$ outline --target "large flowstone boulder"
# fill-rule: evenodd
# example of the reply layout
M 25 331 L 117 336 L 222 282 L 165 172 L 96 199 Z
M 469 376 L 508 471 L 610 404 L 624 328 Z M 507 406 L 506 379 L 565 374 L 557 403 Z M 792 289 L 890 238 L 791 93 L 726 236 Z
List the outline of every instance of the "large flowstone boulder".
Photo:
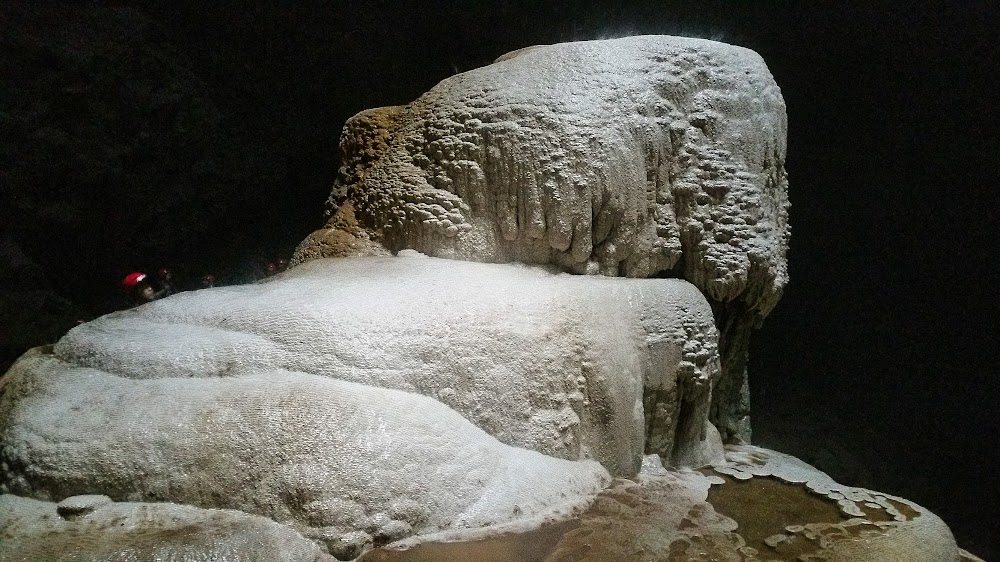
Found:
M 541 512 L 588 497 L 605 485 L 609 474 L 634 476 L 645 453 L 654 452 L 676 464 L 702 465 L 722 458 L 721 440 L 707 419 L 712 385 L 718 375 L 717 337 L 708 305 L 694 286 L 677 279 L 637 280 L 555 274 L 527 266 L 476 263 L 409 256 L 314 260 L 261 284 L 186 293 L 97 319 L 73 329 L 50 350 L 25 355 L 9 372 L 0 391 L 0 491 L 54 501 L 74 494 L 103 494 L 119 501 L 172 501 L 202 507 L 238 509 L 294 525 L 308 535 L 388 537 L 392 539 L 442 528 L 486 525 Z
M 72 560 L 154 558 L 197 560 L 490 560 L 797 560 L 934 562 L 968 560 L 940 518 L 901 498 L 839 484 L 794 458 L 740 443 L 750 436 L 745 369 L 748 335 L 775 304 L 785 283 L 788 240 L 783 101 L 761 58 L 746 49 L 700 40 L 666 37 L 631 38 L 528 48 L 502 57 L 493 65 L 447 79 L 409 106 L 365 111 L 348 122 L 342 140 L 345 163 L 331 197 L 329 222 L 298 246 L 294 269 L 261 283 L 181 294 L 77 326 L 54 345 L 27 352 L 0 381 L 0 561 L 58 557 Z
M 407 106 L 366 110 L 348 121 L 340 142 L 345 161 L 329 201 L 330 221 L 300 244 L 293 262 L 323 256 L 377 253 L 412 248 L 434 256 L 477 261 L 552 264 L 570 272 L 635 277 L 683 277 L 701 289 L 714 304 L 722 333 L 723 375 L 711 418 L 728 441 L 749 439 L 748 398 L 744 370 L 748 332 L 775 306 L 786 280 L 787 223 L 786 116 L 781 94 L 760 56 L 749 50 L 706 40 L 661 36 L 644 36 L 533 47 L 503 56 L 494 64 L 450 77 Z

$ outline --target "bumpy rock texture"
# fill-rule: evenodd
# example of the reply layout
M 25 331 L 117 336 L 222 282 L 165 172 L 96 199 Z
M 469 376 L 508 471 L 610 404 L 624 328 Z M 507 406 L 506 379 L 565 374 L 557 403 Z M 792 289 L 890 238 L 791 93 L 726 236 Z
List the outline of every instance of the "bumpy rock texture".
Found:
M 330 222 L 299 245 L 295 269 L 256 285 L 181 294 L 75 327 L 55 345 L 26 353 L 0 381 L 0 495 L 0 560 L 46 557 L 289 560 L 354 559 L 372 547 L 393 542 L 407 560 L 467 560 L 521 552 L 526 560 L 793 560 L 938 562 L 963 557 L 942 521 L 907 500 L 838 484 L 794 458 L 752 447 L 721 445 L 749 437 L 745 358 L 749 332 L 775 304 L 784 284 L 788 230 L 784 160 L 785 116 L 780 94 L 759 57 L 750 51 L 706 41 L 663 36 L 529 48 L 503 57 L 493 65 L 450 78 L 409 106 L 371 110 L 351 119 L 342 138 L 346 161 L 330 203 Z M 507 531 L 500 543 L 437 546 L 428 541 L 488 536 Z M 395 560 L 396 549 L 370 551 L 365 560 Z
M 750 50 L 709 41 L 658 35 L 527 48 L 502 57 L 494 64 L 448 78 L 410 105 L 364 111 L 347 122 L 341 142 L 345 162 L 330 200 L 331 221 L 300 244 L 295 262 L 322 256 L 413 248 L 430 255 L 478 261 L 548 263 L 573 272 L 635 277 L 676 276 L 692 281 L 713 301 L 723 334 L 723 374 L 712 418 L 727 439 L 749 438 L 748 409 L 744 370 L 748 331 L 775 306 L 785 283 L 788 234 L 785 159 L 786 118 L 782 97 L 762 59 Z
M 525 532 L 493 530 L 495 535 L 457 542 L 454 534 L 410 539 L 367 553 L 361 562 L 455 562 L 467 560 L 504 560 L 510 562 L 603 562 L 613 560 L 684 562 L 707 560 L 726 562 L 801 561 L 872 562 L 958 562 L 965 553 L 957 548 L 949 530 L 938 517 L 919 506 L 901 498 L 835 483 L 826 475 L 789 456 L 756 447 L 727 447 L 726 461 L 701 471 L 665 471 L 656 459 L 648 459 L 641 474 L 633 480 L 618 480 L 600 494 L 590 506 L 569 518 Z M 536 549 L 517 548 L 524 543 L 537 545 Z
M 289 528 L 264 518 L 233 511 L 207 510 L 170 504 L 114 502 L 105 496 L 80 496 L 68 498 L 58 504 L 0 494 L 0 562 L 53 560 L 83 562 L 98 560 L 182 560 L 190 562 L 228 561 L 233 562 L 322 562 L 334 560 L 315 544 Z
M 486 525 L 533 514 L 594 493 L 606 484 L 608 474 L 635 475 L 645 452 L 656 452 L 676 464 L 701 465 L 722 459 L 721 440 L 707 419 L 712 386 L 719 376 L 716 334 L 709 305 L 693 285 L 677 279 L 637 280 L 555 274 L 534 267 L 442 260 L 404 252 L 403 256 L 314 260 L 261 284 L 186 293 L 100 318 L 72 330 L 52 349 L 26 354 L 4 378 L 0 393 L 0 491 L 50 500 L 77 494 L 104 494 L 120 501 L 171 501 L 200 506 L 238 509 L 291 524 L 305 534 L 335 543 L 382 541 L 444 528 Z

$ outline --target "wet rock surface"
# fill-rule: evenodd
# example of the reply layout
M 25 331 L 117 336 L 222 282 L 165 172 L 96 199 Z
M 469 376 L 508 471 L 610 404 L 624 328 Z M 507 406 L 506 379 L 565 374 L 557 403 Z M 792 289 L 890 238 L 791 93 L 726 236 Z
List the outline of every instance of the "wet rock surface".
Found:
M 723 561 L 746 562 L 814 560 L 853 562 L 939 562 L 960 560 L 961 554 L 945 524 L 930 512 L 903 499 L 863 489 L 839 485 L 820 472 L 791 457 L 763 449 L 745 446 L 727 448 L 727 463 L 697 472 L 648 470 L 633 480 L 618 480 L 600 494 L 589 507 L 570 518 L 522 533 L 513 532 L 471 541 L 412 541 L 375 550 L 362 557 L 362 562 L 445 562 L 465 560 L 521 562 L 552 562 L 625 560 L 651 562 Z
M 78 326 L 53 346 L 27 352 L 0 382 L 0 493 L 8 511 L 3 547 L 43 558 L 61 548 L 82 558 L 175 557 L 202 559 L 529 560 L 795 560 L 939 562 L 964 558 L 941 519 L 904 499 L 839 484 L 794 458 L 739 443 L 750 439 L 745 368 L 748 336 L 778 300 L 785 284 L 788 241 L 784 103 L 763 61 L 752 51 L 709 41 L 666 37 L 635 37 L 522 49 L 489 66 L 451 77 L 408 106 L 368 110 L 351 119 L 342 136 L 345 162 L 329 202 L 329 222 L 298 246 L 295 269 L 256 285 L 182 294 Z M 659 454 L 670 470 L 648 459 Z
M 838 484 L 822 473 L 789 456 L 756 447 L 728 447 L 726 462 L 698 471 L 665 471 L 655 456 L 648 457 L 642 472 L 633 479 L 618 479 L 588 503 L 571 512 L 485 529 L 458 529 L 422 537 L 414 537 L 371 550 L 371 538 L 346 536 L 327 541 L 312 537 L 338 559 L 347 561 L 360 555 L 359 562 L 531 562 L 610 561 L 614 560 L 678 562 L 699 561 L 763 562 L 770 561 L 912 562 L 975 561 L 980 559 L 958 548 L 944 523 L 927 510 L 902 498 Z M 15 547 L 37 556 L 67 548 L 81 560 L 123 552 L 138 553 L 183 552 L 193 560 L 210 560 L 224 551 L 235 560 L 330 560 L 295 532 L 264 519 L 228 511 L 202 510 L 167 504 L 118 504 L 99 498 L 68 498 L 69 503 L 99 506 L 85 517 L 87 527 L 59 519 L 54 504 L 0 495 L 0 505 L 8 510 L 0 519 L 5 541 L 0 543 L 0 560 L 17 560 Z

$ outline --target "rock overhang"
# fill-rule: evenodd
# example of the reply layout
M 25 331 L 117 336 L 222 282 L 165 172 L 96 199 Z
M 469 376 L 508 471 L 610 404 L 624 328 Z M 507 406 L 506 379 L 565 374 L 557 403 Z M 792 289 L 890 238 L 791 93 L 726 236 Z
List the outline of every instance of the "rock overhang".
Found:
M 429 255 L 461 260 L 547 264 L 572 273 L 635 277 L 681 277 L 696 285 L 714 305 L 722 339 L 723 373 L 711 418 L 727 440 L 746 441 L 749 433 L 745 355 L 750 332 L 775 306 L 787 281 L 788 218 L 787 175 L 785 171 L 787 117 L 781 92 L 760 56 L 748 49 L 706 40 L 664 36 L 639 36 L 531 47 L 501 57 L 493 64 L 447 78 L 409 105 L 365 110 L 347 122 L 341 140 L 343 164 L 328 202 L 329 222 L 299 244 L 293 263 L 323 256 L 378 254 L 412 248 Z
M 759 55 L 750 50 L 704 40 L 656 36 L 533 47 L 500 59 L 497 63 L 448 78 L 407 106 L 366 110 L 347 122 L 342 139 L 344 165 L 329 203 L 332 214 L 348 201 L 362 228 L 392 251 L 410 247 L 430 255 L 482 261 L 513 261 L 554 264 L 568 271 L 648 278 L 682 265 L 682 273 L 714 299 L 724 301 L 741 296 L 766 314 L 768 296 L 779 292 L 786 278 L 787 204 L 784 164 L 787 123 L 781 93 Z M 314 256 L 307 239 L 296 254 L 299 260 Z

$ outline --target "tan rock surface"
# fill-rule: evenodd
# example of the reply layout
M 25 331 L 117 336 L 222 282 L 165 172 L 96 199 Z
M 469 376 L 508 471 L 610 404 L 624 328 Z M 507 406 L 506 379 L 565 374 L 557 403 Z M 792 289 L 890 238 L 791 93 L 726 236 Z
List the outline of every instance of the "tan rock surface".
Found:
M 372 551 L 363 557 L 362 562 L 456 562 L 463 559 L 484 562 L 602 562 L 624 560 L 632 562 L 766 562 L 783 561 L 874 562 L 959 562 L 961 554 L 949 530 L 939 518 L 916 504 L 893 496 L 837 484 L 826 475 L 789 456 L 755 447 L 729 447 L 728 462 L 699 472 L 657 470 L 652 466 L 635 480 L 619 480 L 602 492 L 589 507 L 567 519 L 549 522 L 539 528 L 520 532 L 493 531 L 497 534 L 464 542 L 454 535 L 410 540 Z
M 136 561 L 145 560 L 183 560 L 191 562 L 317 562 L 334 560 L 314 543 L 289 528 L 265 518 L 229 510 L 207 510 L 167 503 L 115 503 L 105 496 L 71 497 L 57 504 L 8 495 L 0 495 L 0 562 L 38 562 L 52 560 L 83 562 L 102 560 Z

